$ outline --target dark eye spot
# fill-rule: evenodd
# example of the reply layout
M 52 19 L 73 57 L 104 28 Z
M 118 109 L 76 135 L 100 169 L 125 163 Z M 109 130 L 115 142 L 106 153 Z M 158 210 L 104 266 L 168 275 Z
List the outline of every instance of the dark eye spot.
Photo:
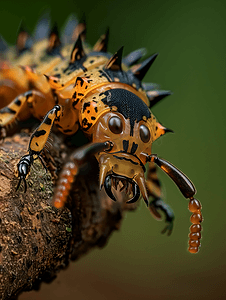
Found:
M 144 125 L 141 125 L 140 128 L 140 136 L 141 140 L 145 143 L 149 142 L 150 138 L 150 132 L 148 128 Z
M 119 117 L 113 116 L 115 117 L 112 117 L 109 121 L 108 125 L 110 130 L 115 134 L 119 134 L 121 133 L 123 128 L 121 119 Z

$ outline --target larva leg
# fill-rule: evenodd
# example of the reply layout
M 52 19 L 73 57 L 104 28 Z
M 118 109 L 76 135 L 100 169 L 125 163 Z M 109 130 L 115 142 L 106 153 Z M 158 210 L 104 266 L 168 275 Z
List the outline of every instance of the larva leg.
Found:
M 20 95 L 13 100 L 9 105 L 5 107 L 0 110 L 0 138 L 5 138 L 8 126 L 9 126 L 13 125 L 18 118 L 22 115 L 24 119 L 29 118 L 30 115 L 28 107 L 26 104 L 28 102 L 33 102 L 36 97 L 44 97 L 40 92 L 32 90 Z
M 158 198 L 156 198 L 150 203 L 149 208 L 150 210 L 157 219 L 161 218 L 161 216 L 158 211 L 159 210 L 164 213 L 165 217 L 165 221 L 167 224 L 163 230 L 162 231 L 163 234 L 167 232 L 168 232 L 167 234 L 168 236 L 171 235 L 173 228 L 174 214 L 172 210 L 169 205 L 165 203 L 162 199 Z
M 18 176 L 20 179 L 17 188 L 18 189 L 22 180 L 24 183 L 25 189 L 25 193 L 26 191 L 26 184 L 25 180 L 28 174 L 29 174 L 30 168 L 34 160 L 39 158 L 41 161 L 43 165 L 44 165 L 42 160 L 40 156 L 41 153 L 44 148 L 47 141 L 53 125 L 55 120 L 59 118 L 62 112 L 62 107 L 59 105 L 57 105 L 47 113 L 39 127 L 35 130 L 31 136 L 28 149 L 28 154 L 24 155 L 20 160 L 17 166 L 18 170 Z
M 162 229 L 162 233 L 169 232 L 166 234 L 170 235 L 172 232 L 173 228 L 174 214 L 172 210 L 169 205 L 164 202 L 161 198 L 161 187 L 160 182 L 157 176 L 157 172 L 156 167 L 151 161 L 149 164 L 149 168 L 148 170 L 146 183 L 148 192 L 148 196 L 154 198 L 150 203 L 149 205 L 149 209 L 152 214 L 157 220 L 161 220 L 162 218 L 161 214 L 158 212 L 160 211 L 164 213 L 165 217 L 165 221 L 167 224 L 163 230 Z
M 73 182 L 80 169 L 84 167 L 88 162 L 90 157 L 101 151 L 107 151 L 111 150 L 112 146 L 111 142 L 106 142 L 104 143 L 94 143 L 86 145 L 80 148 L 75 150 L 72 154 L 68 162 L 64 166 L 59 178 L 59 179 L 54 195 L 53 199 L 53 203 L 56 208 L 62 208 L 66 201 L 71 188 Z
M 40 155 L 47 141 L 53 125 L 55 120 L 60 118 L 60 117 L 62 113 L 62 107 L 59 105 L 55 105 L 45 116 L 43 120 L 39 126 L 32 134 L 30 139 L 29 146 L 28 150 L 30 154 L 35 155 Z

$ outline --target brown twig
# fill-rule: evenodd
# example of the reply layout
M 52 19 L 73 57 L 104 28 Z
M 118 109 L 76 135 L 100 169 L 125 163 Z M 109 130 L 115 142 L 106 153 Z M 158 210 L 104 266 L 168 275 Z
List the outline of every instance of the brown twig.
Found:
M 53 176 L 46 172 L 40 162 L 36 161 L 27 180 L 28 190 L 26 195 L 21 187 L 16 193 L 15 189 L 18 181 L 14 171 L 21 156 L 25 154 L 29 138 L 20 134 L 6 140 L 0 151 L 0 276 L 0 299 L 14 299 L 21 291 L 30 290 L 38 287 L 42 281 L 48 281 L 54 278 L 58 270 L 65 267 L 70 260 L 75 260 L 95 246 L 104 247 L 112 231 L 119 229 L 124 209 L 135 209 L 136 205 L 130 206 L 124 204 L 123 196 L 115 203 L 107 197 L 104 191 L 99 191 L 98 182 L 98 163 L 94 160 L 89 162 L 89 170 L 84 174 L 79 174 L 68 199 L 67 207 L 62 210 L 55 209 L 51 204 L 51 199 L 53 192 L 53 183 L 62 165 L 63 159 L 71 150 L 65 146 L 60 138 L 53 134 L 53 145 L 50 154 L 46 153 L 45 161 Z

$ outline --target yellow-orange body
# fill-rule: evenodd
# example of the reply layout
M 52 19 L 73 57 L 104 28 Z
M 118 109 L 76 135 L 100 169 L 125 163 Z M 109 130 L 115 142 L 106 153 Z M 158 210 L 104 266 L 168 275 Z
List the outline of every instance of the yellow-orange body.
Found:
M 18 187 L 23 180 L 26 190 L 26 180 L 30 167 L 35 159 L 39 158 L 54 124 L 64 135 L 73 135 L 79 130 L 83 131 L 91 143 L 72 153 L 70 160 L 64 167 L 54 198 L 54 205 L 59 208 L 64 205 L 72 183 L 90 153 L 95 156 L 99 163 L 100 169 L 100 188 L 104 187 L 109 197 L 116 200 L 111 190 L 112 185 L 116 190 L 119 183 L 126 189 L 128 196 L 133 195 L 128 202 L 133 202 L 139 199 L 140 192 L 153 215 L 157 218 L 162 217 L 156 210 L 161 210 L 165 214 L 168 224 L 166 228 L 171 234 L 174 216 L 169 207 L 160 199 L 161 191 L 154 164 L 156 161 L 164 171 L 169 174 L 178 185 L 178 177 L 183 178 L 182 191 L 186 190 L 188 180 L 176 169 L 168 163 L 169 171 L 164 170 L 164 162 L 152 157 L 151 148 L 153 142 L 162 135 L 169 131 L 157 121 L 149 108 L 171 92 L 157 90 L 150 84 L 145 86 L 141 81 L 157 56 L 156 53 L 140 63 L 136 64 L 143 54 L 141 50 L 134 51 L 126 57 L 122 59 L 122 48 L 112 56 L 107 51 L 108 30 L 98 41 L 92 49 L 84 43 L 84 24 L 79 24 L 72 35 L 72 41 L 76 40 L 75 44 L 68 43 L 63 46 L 56 31 L 51 32 L 48 39 L 39 40 L 30 48 L 28 33 L 23 31 L 18 35 L 17 48 L 11 48 L 6 52 L 0 66 L 0 109 L 0 133 L 4 139 L 7 134 L 7 127 L 18 121 L 23 121 L 32 116 L 41 121 L 40 125 L 31 136 L 27 155 L 23 156 L 18 165 L 18 171 L 20 179 Z M 190 203 L 196 215 L 201 214 L 199 206 L 194 209 L 194 190 L 193 185 L 188 183 Z M 191 241 L 189 251 L 194 253 L 198 251 L 198 247 Z M 147 161 L 149 165 L 147 179 L 145 179 L 145 171 Z M 195 216 L 192 221 L 197 222 L 201 223 L 201 217 Z M 170 175 L 172 169 L 176 175 Z M 149 204 L 150 196 L 154 200 Z

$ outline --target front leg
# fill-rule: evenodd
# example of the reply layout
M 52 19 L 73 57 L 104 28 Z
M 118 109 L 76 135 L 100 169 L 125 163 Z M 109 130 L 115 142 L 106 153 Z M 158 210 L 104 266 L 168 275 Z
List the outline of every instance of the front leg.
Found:
M 31 155 L 35 156 L 39 156 L 44 148 L 49 136 L 51 132 L 52 127 L 55 121 L 55 120 L 59 119 L 62 114 L 63 108 L 59 105 L 55 105 L 46 115 L 43 120 L 39 127 L 35 130 L 31 136 L 31 137 L 28 150 Z
M 19 181 L 17 188 L 18 189 L 21 183 L 22 180 L 24 183 L 25 193 L 27 188 L 26 183 L 26 178 L 28 175 L 32 164 L 35 159 L 40 159 L 44 167 L 45 167 L 45 165 L 40 155 L 42 151 L 44 148 L 49 136 L 53 125 L 55 120 L 59 119 L 62 113 L 62 107 L 59 105 L 57 105 L 47 113 L 39 127 L 35 130 L 31 136 L 28 149 L 28 154 L 24 155 L 20 160 L 17 166 L 18 170 L 18 177 L 20 178 Z
M 66 201 L 71 188 L 73 182 L 80 169 L 82 169 L 89 162 L 89 158 L 102 151 L 110 151 L 112 147 L 112 143 L 108 141 L 103 143 L 94 143 L 88 144 L 80 148 L 75 150 L 72 154 L 68 162 L 64 166 L 61 173 L 54 195 L 53 199 L 53 203 L 56 208 L 62 208 Z

